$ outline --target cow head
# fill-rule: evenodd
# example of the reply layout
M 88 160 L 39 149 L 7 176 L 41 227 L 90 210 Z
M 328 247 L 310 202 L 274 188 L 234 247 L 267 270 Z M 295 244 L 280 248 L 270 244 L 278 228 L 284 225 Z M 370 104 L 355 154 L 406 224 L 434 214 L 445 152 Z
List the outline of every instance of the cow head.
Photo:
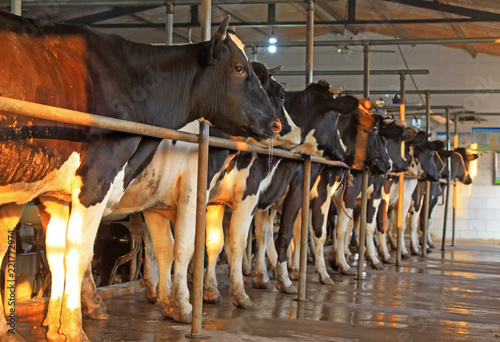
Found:
M 447 179 L 449 175 L 449 171 L 447 166 L 448 164 L 448 159 L 452 156 L 454 152 L 443 149 L 437 150 L 434 156 L 434 159 L 436 166 L 440 172 L 440 177 L 446 179 Z
M 470 168 L 470 162 L 478 158 L 478 154 L 468 154 L 465 148 L 456 148 L 453 152 L 451 159 L 452 179 L 457 179 L 463 183 L 467 185 L 472 183 L 472 179 L 469 172 Z
M 203 43 L 206 48 L 204 59 L 205 66 L 201 71 L 203 75 L 193 76 L 200 79 L 196 84 L 196 88 L 191 90 L 192 98 L 198 102 L 191 106 L 191 114 L 210 122 L 217 128 L 231 135 L 238 136 L 248 136 L 260 140 L 273 137 L 281 131 L 281 124 L 269 99 L 264 91 L 258 78 L 251 66 L 244 51 L 244 46 L 234 34 L 227 32 L 230 15 L 220 25 L 210 42 Z
M 417 175 L 421 177 L 425 180 L 434 181 L 438 181 L 440 176 L 440 171 L 437 167 L 434 158 L 435 151 L 441 150 L 445 144 L 441 141 L 437 140 L 433 141 L 428 141 L 427 133 L 420 131 L 409 143 L 408 151 L 412 152 L 412 166 L 417 167 Z
M 387 127 L 383 130 L 391 130 L 391 126 L 395 126 L 403 128 L 403 133 L 393 139 L 389 139 L 387 142 L 387 150 L 390 157 L 391 165 L 391 172 L 404 172 L 408 170 L 408 163 L 406 159 L 401 155 L 401 147 L 402 143 L 410 140 L 416 135 L 418 131 L 411 127 L 406 127 L 406 124 L 403 122 L 393 120 L 389 125 L 384 125 Z M 388 119 L 384 120 L 387 121 Z
M 254 71 L 260 80 L 264 89 L 268 96 L 273 106 L 282 125 L 281 131 L 273 140 L 273 146 L 280 146 L 286 148 L 295 147 L 301 143 L 301 129 L 297 127 L 290 117 L 284 106 L 286 96 L 286 92 L 280 83 L 275 80 L 272 76 L 280 70 L 281 70 L 281 66 L 269 70 L 263 63 L 257 62 L 252 62 L 251 64 Z
M 287 97 L 285 101 L 285 107 L 293 120 L 302 129 L 303 143 L 293 151 L 300 153 L 319 155 L 334 160 L 343 161 L 345 156 L 346 147 L 341 138 L 337 127 L 339 118 L 352 112 L 358 107 L 359 101 L 355 98 L 351 96 L 346 96 L 335 98 L 330 91 L 330 86 L 327 82 L 319 81 L 321 82 L 309 84 L 304 91 L 296 92 L 287 92 Z

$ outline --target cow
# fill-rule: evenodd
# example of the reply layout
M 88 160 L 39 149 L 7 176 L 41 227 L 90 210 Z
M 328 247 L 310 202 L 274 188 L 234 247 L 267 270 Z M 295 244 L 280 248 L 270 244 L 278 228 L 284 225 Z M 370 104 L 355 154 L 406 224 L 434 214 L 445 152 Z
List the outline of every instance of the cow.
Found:
M 311 224 L 313 229 L 314 247 L 315 251 L 314 256 L 315 263 L 320 282 L 324 284 L 333 284 L 333 281 L 328 274 L 324 257 L 323 248 L 326 241 L 327 233 L 327 227 L 328 211 L 331 201 L 331 196 L 334 195 L 335 200 L 344 202 L 349 206 L 348 201 L 355 196 L 354 189 L 360 189 L 361 183 L 357 172 L 353 170 L 354 176 L 350 173 L 345 178 L 337 177 L 337 184 L 331 188 L 326 188 L 318 184 L 314 186 L 311 195 Z M 401 156 L 400 147 L 402 139 L 408 139 L 408 135 L 412 134 L 412 129 L 403 129 L 403 124 L 390 119 L 381 120 L 378 130 L 380 135 L 384 141 L 383 145 L 389 153 L 390 170 L 395 171 L 406 169 L 406 163 Z M 297 219 L 294 231 L 294 248 L 291 277 L 293 279 L 298 279 L 300 246 L 300 223 Z M 370 180 L 368 189 L 371 199 L 375 200 L 374 194 L 378 193 L 380 179 L 386 176 L 372 173 L 369 179 Z M 341 196 L 346 194 L 341 186 L 342 181 L 347 182 L 347 196 Z M 365 162 L 369 165 L 372 153 L 367 153 Z M 379 172 L 377 169 L 371 171 Z M 336 168 L 329 168 L 333 171 Z M 351 147 L 351 150 L 357 150 Z M 399 152 L 397 149 L 399 145 Z M 371 203 L 369 200 L 369 207 Z M 373 151 L 368 149 L 369 152 Z M 359 197 L 360 191 L 357 196 Z
M 429 141 L 427 136 L 424 131 L 419 131 L 416 136 L 405 145 L 405 154 L 407 160 L 411 160 L 409 170 L 406 174 L 411 177 L 405 177 L 403 193 L 403 207 L 402 209 L 403 217 L 400 239 L 402 258 L 410 258 L 409 254 L 404 243 L 405 220 L 411 203 L 411 195 L 417 186 L 418 178 L 426 180 L 435 181 L 439 178 L 439 171 L 433 157 L 435 152 L 443 147 L 443 143 L 437 140 L 433 141 Z M 387 227 L 391 227 L 390 220 L 392 211 L 396 208 L 399 196 L 399 177 L 389 177 L 384 189 L 377 216 L 377 227 L 379 234 L 379 247 L 382 261 L 386 263 L 394 263 L 388 251 L 386 240 Z
M 43 22 L 0 12 L 0 27 L 2 65 L 0 83 L 0 94 L 7 97 L 169 128 L 176 129 L 196 119 L 205 120 L 228 134 L 254 137 L 258 139 L 272 138 L 282 128 L 268 98 L 248 61 L 236 36 L 227 33 L 229 17 L 225 19 L 210 41 L 186 46 L 164 47 L 135 43 L 85 27 Z M 132 181 L 150 162 L 161 140 L 99 129 L 29 118 L 1 112 L 0 117 L 1 132 L 0 179 L 0 229 L 3 241 L 7 241 L 8 231 L 17 224 L 25 203 L 36 198 L 58 216 L 51 219 L 47 227 L 47 255 L 53 278 L 49 309 L 44 324 L 48 326 L 47 339 L 51 340 L 88 341 L 82 329 L 80 293 L 83 276 L 91 260 L 93 242 L 101 216 L 118 203 L 124 191 Z M 6 333 L 8 328 L 5 320 L 0 318 L 0 333 Z M 3 245 L 0 254 L 4 255 L 8 245 Z
M 435 153 L 435 160 L 436 164 L 440 170 L 440 179 L 448 179 L 448 160 L 450 160 L 451 175 L 450 179 L 459 181 L 467 186 L 473 182 L 469 172 L 470 166 L 470 162 L 478 158 L 478 154 L 469 154 L 465 148 L 457 148 L 452 151 L 441 149 Z M 417 242 L 417 232 L 418 220 L 420 223 L 420 229 L 423 234 L 425 221 L 424 214 L 422 210 L 422 204 L 425 193 L 425 182 L 420 181 L 412 196 L 413 200 L 410 212 L 411 250 L 411 254 L 421 254 Z M 434 207 L 437 205 L 438 198 L 443 194 L 447 185 L 444 183 L 432 182 L 430 185 L 430 190 L 429 213 L 428 220 L 430 220 Z M 433 247 L 432 241 L 428 229 L 428 245 Z
M 223 210 L 226 205 L 233 208 L 230 225 L 230 247 L 227 251 L 230 268 L 230 291 L 234 305 L 240 308 L 247 308 L 253 305 L 244 288 L 242 268 L 242 259 L 252 218 L 259 213 L 268 210 L 278 202 L 283 203 L 283 208 L 287 207 L 287 202 L 295 202 L 302 190 L 303 162 L 272 156 L 263 156 L 247 152 L 239 152 L 231 162 L 227 165 L 210 194 L 209 205 L 207 209 L 207 250 L 209 257 L 209 266 L 213 269 L 215 259 L 222 247 L 223 238 L 222 225 Z M 348 96 L 335 99 L 330 91 L 330 86 L 325 81 L 308 85 L 306 89 L 300 92 L 287 92 L 285 106 L 292 119 L 302 130 L 303 143 L 293 150 L 305 153 L 312 153 L 336 159 L 343 158 L 344 152 L 337 129 L 338 113 L 345 114 L 352 112 L 358 105 L 358 99 Z M 217 300 L 219 296 L 215 274 L 213 270 L 206 278 L 205 289 L 205 299 Z M 279 278 L 277 286 L 280 291 L 286 293 L 296 292 L 292 285 Z M 300 207 L 292 207 L 296 214 L 289 215 L 288 224 L 292 225 Z M 254 281 L 254 286 L 266 288 L 270 285 L 264 280 L 258 284 Z M 312 174 L 319 172 L 320 168 L 316 164 Z M 291 105 L 296 102 L 301 105 Z

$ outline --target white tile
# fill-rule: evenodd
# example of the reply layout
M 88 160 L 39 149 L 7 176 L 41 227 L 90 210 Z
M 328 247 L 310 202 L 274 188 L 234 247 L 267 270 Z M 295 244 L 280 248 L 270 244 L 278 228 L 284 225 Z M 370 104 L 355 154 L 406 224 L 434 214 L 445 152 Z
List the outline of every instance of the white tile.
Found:
M 493 232 L 500 232 L 500 221 L 496 220 L 488 220 L 486 223 L 486 231 Z
M 486 221 L 476 220 L 469 220 L 469 230 L 472 231 L 485 231 L 486 229 Z
M 469 230 L 469 221 L 464 219 L 456 219 L 455 224 L 456 230 L 467 231 Z M 442 226 L 442 223 L 441 224 Z
M 478 232 L 474 231 L 466 231 L 464 232 L 460 232 L 460 238 L 477 238 L 478 236 Z
M 490 209 L 477 209 L 477 218 L 481 220 L 495 220 L 495 212 L 498 210 Z
M 487 199 L 486 208 L 493 209 L 500 209 L 500 199 L 496 198 L 489 198 Z
M 474 208 L 457 208 L 456 213 L 456 217 L 462 219 L 469 219 L 467 220 L 474 219 L 483 219 L 480 217 L 478 217 L 478 209 Z
M 487 206 L 487 198 L 485 197 L 472 197 L 466 201 L 461 202 L 463 207 L 465 204 L 465 202 L 467 202 L 469 208 L 486 208 Z
M 485 231 L 487 232 L 478 232 L 478 236 L 476 236 L 480 239 L 490 240 L 491 239 L 495 239 L 495 232 L 491 232 Z

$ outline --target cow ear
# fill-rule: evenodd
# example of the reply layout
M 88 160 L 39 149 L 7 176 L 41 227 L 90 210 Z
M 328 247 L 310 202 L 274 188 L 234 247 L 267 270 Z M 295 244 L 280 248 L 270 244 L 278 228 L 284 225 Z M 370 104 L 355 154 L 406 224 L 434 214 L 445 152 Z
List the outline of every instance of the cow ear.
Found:
M 278 66 L 271 69 L 268 69 L 269 74 L 273 75 L 279 72 L 279 70 L 280 72 L 283 66 L 281 65 Z
M 352 112 L 359 107 L 359 100 L 356 98 L 352 96 L 346 95 L 348 96 L 344 96 L 338 97 L 332 101 L 331 109 L 341 114 L 348 114 Z
M 428 142 L 427 147 L 432 150 L 437 151 L 443 148 L 445 143 L 439 140 L 433 140 L 435 141 Z
M 223 21 L 217 29 L 216 33 L 214 35 L 211 40 L 210 45 L 209 65 L 215 64 L 216 61 L 219 60 L 221 55 L 224 48 L 223 43 L 227 36 L 227 32 L 230 19 L 230 15 L 228 15 Z
M 409 141 L 411 144 L 416 145 L 420 145 L 425 143 L 428 141 L 426 133 L 423 131 L 418 131 L 414 138 Z
M 395 139 L 401 137 L 404 132 L 404 129 L 398 125 L 393 121 L 390 124 L 386 125 L 380 125 L 380 134 L 388 139 Z
M 403 133 L 401 136 L 402 140 L 406 142 L 414 138 L 417 133 L 417 130 L 411 127 L 405 127 Z
M 446 149 L 441 149 L 437 151 L 440 157 L 445 158 L 449 158 L 453 155 L 454 151 L 444 150 Z
M 478 158 L 478 154 L 471 154 L 467 156 L 467 160 L 470 161 L 468 162 L 476 160 Z

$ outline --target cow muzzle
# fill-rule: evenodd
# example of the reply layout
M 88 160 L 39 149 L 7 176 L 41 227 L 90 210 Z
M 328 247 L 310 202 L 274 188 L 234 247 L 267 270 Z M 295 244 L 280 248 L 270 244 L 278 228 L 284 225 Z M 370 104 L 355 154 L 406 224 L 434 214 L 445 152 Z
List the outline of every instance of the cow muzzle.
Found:
M 278 118 L 278 120 L 273 122 L 271 127 L 275 134 L 276 135 L 277 135 L 281 132 L 282 128 L 282 125 L 280 120 Z

